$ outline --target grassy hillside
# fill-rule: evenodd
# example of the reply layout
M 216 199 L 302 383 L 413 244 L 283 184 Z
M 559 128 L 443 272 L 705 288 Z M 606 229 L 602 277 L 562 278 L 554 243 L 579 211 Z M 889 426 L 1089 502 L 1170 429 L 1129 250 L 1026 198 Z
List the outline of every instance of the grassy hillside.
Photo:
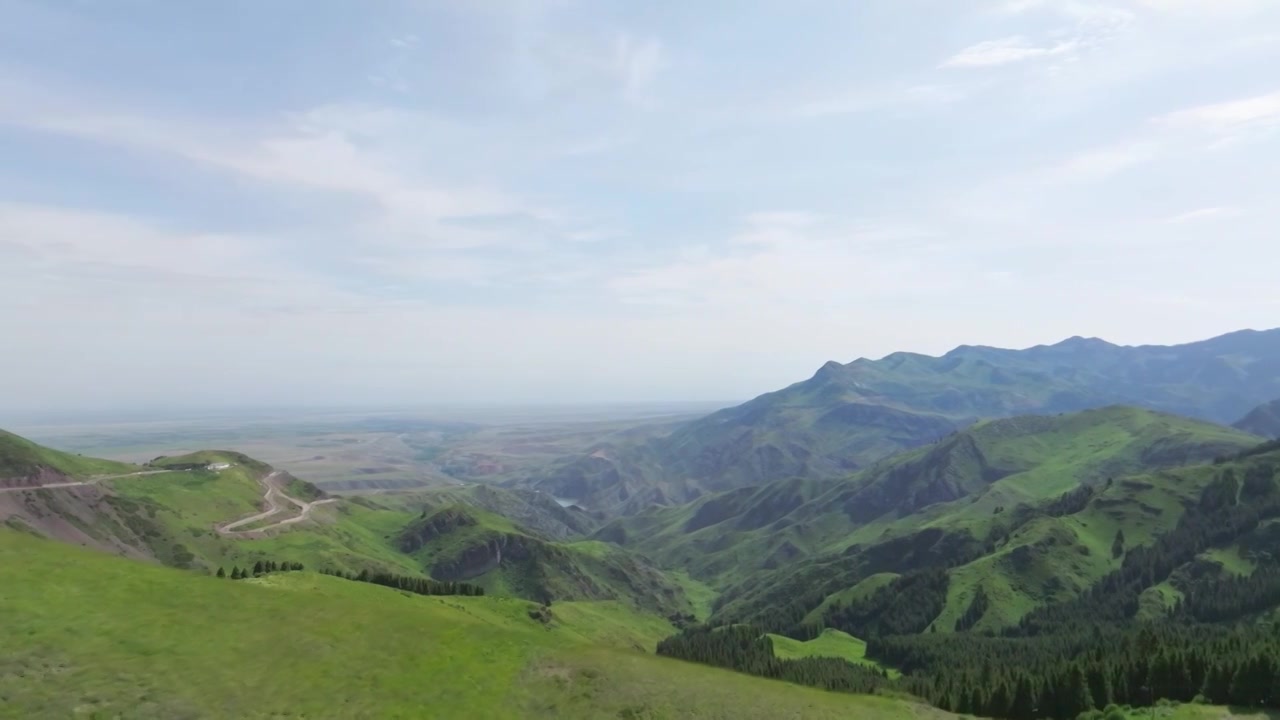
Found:
M 130 464 L 82 457 L 74 454 L 62 452 L 38 445 L 16 435 L 0 430 L 0 480 L 35 478 L 43 473 L 62 476 L 61 478 L 49 478 L 49 481 L 70 480 L 82 480 L 97 476 L 136 472 L 140 468 Z
M 1133 408 L 1115 407 L 1059 416 L 1013 418 L 980 423 L 919 451 L 899 455 L 840 481 L 823 482 L 792 479 L 705 497 L 689 505 L 654 509 L 612 522 L 597 532 L 597 537 L 632 547 L 665 565 L 687 569 L 693 576 L 724 588 L 758 572 L 782 569 L 802 558 L 866 548 L 930 528 L 941 533 L 985 537 L 995 519 L 1020 505 L 1052 499 L 1080 484 L 1103 483 L 1107 478 L 1208 460 L 1255 445 L 1257 437 L 1208 423 Z M 887 567 L 875 572 L 894 572 L 897 568 Z
M 649 647 L 670 628 L 613 605 L 563 604 L 548 626 L 529 617 L 529 603 L 491 598 L 423 597 L 307 573 L 290 573 L 237 583 L 119 559 L 0 529 L 0 647 L 0 717 L 265 718 L 269 717 L 348 718 L 420 717 L 551 718 L 745 718 L 944 717 L 943 713 L 895 700 L 825 693 L 661 658 L 627 648 Z
M 544 601 L 613 600 L 669 617 L 688 617 L 696 612 L 680 584 L 636 554 L 609 544 L 559 541 L 480 507 L 494 507 L 543 527 L 562 538 L 571 536 L 573 527 L 592 525 L 591 517 L 535 493 L 486 488 L 456 488 L 416 495 L 347 498 L 314 506 L 305 521 L 261 531 L 300 512 L 294 502 L 277 496 L 275 503 L 285 510 L 226 533 L 218 529 L 232 521 L 262 514 L 267 483 L 299 503 L 313 502 L 324 495 L 315 487 L 242 454 L 229 451 L 204 451 L 181 456 L 154 458 L 142 471 L 84 486 L 32 491 L 12 491 L 0 496 L 0 521 L 56 538 L 173 566 L 210 572 L 250 566 L 261 560 L 300 562 L 309 568 L 357 573 L 361 570 L 474 582 L 493 594 Z M 24 441 L 36 453 L 53 453 Z
M 826 657 L 843 659 L 849 662 L 875 668 L 881 667 L 878 663 L 866 657 L 866 642 L 836 629 L 826 628 L 816 638 L 806 641 L 800 641 L 785 636 L 773 634 L 769 635 L 776 656 L 782 659 L 793 659 L 809 657 Z M 889 673 L 892 678 L 898 674 L 890 669 Z
M 609 523 L 595 537 L 632 547 L 667 567 L 680 568 L 722 592 L 715 605 L 717 617 L 750 619 L 799 603 L 803 611 L 791 621 L 817 622 L 830 608 L 856 602 L 907 572 L 939 565 L 950 568 L 948 598 L 936 618 L 940 630 L 952 630 L 981 586 L 993 607 L 979 628 L 995 629 L 1016 621 L 1031 608 L 1076 594 L 1117 565 L 1110 549 L 1117 530 L 1123 527 L 1131 545 L 1146 544 L 1176 523 L 1184 507 L 1212 478 L 1209 461 L 1256 445 L 1257 437 L 1221 426 L 1136 408 L 1113 407 L 1057 416 L 1032 416 L 982 422 L 921 450 L 899 455 L 841 481 L 787 480 L 705 497 L 688 505 L 651 510 Z M 1072 497 L 1090 504 L 1086 512 L 1066 516 Z M 1145 475 L 1168 468 L 1154 479 Z
M 1264 398 L 1280 397 L 1280 329 L 1263 332 L 1244 331 L 1201 342 L 1171 347 L 1121 347 L 1096 339 L 1073 338 L 1057 344 L 1020 350 L 962 346 L 940 357 L 899 352 L 878 360 L 860 359 L 846 365 L 830 362 L 807 380 L 676 428 L 669 435 L 635 442 L 606 442 L 554 463 L 528 480 L 531 485 L 554 495 L 574 499 L 587 508 L 622 515 L 636 514 L 652 504 L 677 505 L 703 495 L 797 476 L 814 479 L 835 479 L 899 452 L 927 444 L 978 419 L 1067 412 L 1123 404 L 1224 423 L 1236 421 Z
M 474 507 L 506 518 L 543 536 L 558 540 L 572 539 L 589 534 L 600 525 L 601 518 L 578 507 L 564 507 L 548 494 L 520 489 L 510 489 L 480 484 L 462 485 L 407 492 L 381 494 L 374 498 L 379 505 L 414 512 L 457 505 Z
M 1269 438 L 1280 438 L 1280 399 L 1259 406 L 1251 411 L 1244 417 L 1232 425 L 1235 428 L 1261 436 Z
M 639 556 L 614 545 L 596 542 L 555 542 L 523 529 L 505 518 L 470 506 L 448 506 L 424 512 L 398 535 L 395 544 L 437 580 L 468 581 L 483 586 L 490 593 L 534 599 L 622 599 L 646 610 L 670 616 L 690 616 L 696 609 L 685 596 L 683 586 Z

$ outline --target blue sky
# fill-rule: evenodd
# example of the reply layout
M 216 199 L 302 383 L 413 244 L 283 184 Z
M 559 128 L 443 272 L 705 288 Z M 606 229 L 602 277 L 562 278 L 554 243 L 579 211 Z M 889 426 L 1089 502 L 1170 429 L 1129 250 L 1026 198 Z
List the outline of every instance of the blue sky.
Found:
M 0 392 L 10 409 L 103 409 L 155 405 L 342 404 L 742 399 L 805 377 L 824 362 L 905 350 L 940 353 L 959 343 L 1027 346 L 1079 334 L 1130 344 L 1192 340 L 1243 327 L 1280 326 L 1278 222 L 1280 218 L 1280 4 L 1264 0 L 793 0 L 789 2 L 591 2 L 568 0 L 175 3 L 158 0 L 0 0 L 0 333 L 8 345 Z

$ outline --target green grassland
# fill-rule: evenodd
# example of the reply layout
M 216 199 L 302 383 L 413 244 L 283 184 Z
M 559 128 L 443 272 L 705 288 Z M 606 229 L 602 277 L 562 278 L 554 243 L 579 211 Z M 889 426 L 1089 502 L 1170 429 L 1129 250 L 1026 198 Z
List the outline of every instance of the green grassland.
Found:
M 132 464 L 84 457 L 47 448 L 5 431 L 0 431 L 0 479 L 31 477 L 43 468 L 64 475 L 73 480 L 87 479 L 92 477 L 137 472 L 140 468 Z
M 409 522 L 412 516 L 350 502 L 321 506 L 314 511 L 314 519 L 264 538 L 243 539 L 222 537 L 214 529 L 215 525 L 259 512 L 264 490 L 258 480 L 271 468 L 236 453 L 201 453 L 153 462 L 157 467 L 234 462 L 231 468 L 216 471 L 197 469 L 116 479 L 107 483 L 114 496 L 110 502 L 159 559 L 168 564 L 211 571 L 219 567 L 250 566 L 258 560 L 286 560 L 303 563 L 307 568 L 352 571 L 367 569 L 420 575 L 420 566 L 391 547 L 386 537 Z
M 670 626 L 614 603 L 556 603 L 549 625 L 529 617 L 530 603 L 501 598 L 423 597 L 309 573 L 289 573 L 236 582 L 125 560 L 0 529 L 0 647 L 0 717 L 294 718 L 496 718 L 844 718 L 945 717 L 944 713 L 893 699 L 830 694 L 639 653 L 671 630 Z
M 780 635 L 770 634 L 769 637 L 773 645 L 775 656 L 782 659 L 795 659 L 807 657 L 829 657 L 843 659 L 849 662 L 879 669 L 882 667 L 876 662 L 866 657 L 866 642 L 841 631 L 826 627 L 818 637 L 808 641 L 800 641 Z M 899 673 L 889 668 L 890 677 L 895 677 Z
M 844 590 L 833 593 L 827 597 L 805 617 L 805 621 L 811 623 L 819 622 L 823 614 L 828 608 L 834 605 L 847 605 L 868 598 L 877 590 L 901 576 L 896 573 L 876 573 L 862 580 L 855 585 Z
M 416 563 L 437 579 L 463 580 L 481 585 L 489 593 L 529 598 L 626 599 L 644 609 L 666 615 L 692 615 L 693 607 L 684 596 L 683 587 L 641 557 L 615 545 L 597 541 L 557 542 L 532 534 L 503 517 L 474 507 L 454 506 L 425 511 L 397 536 L 398 547 L 413 557 Z
M 87 487 L 28 491 L 7 497 L 9 526 L 30 528 L 131 556 L 150 556 L 166 565 L 211 573 L 249 567 L 260 561 L 299 562 L 310 569 L 357 573 L 363 570 L 473 582 L 493 594 L 540 600 L 616 600 L 667 616 L 693 614 L 682 586 L 627 549 L 597 541 L 555 541 L 482 507 L 497 506 L 557 536 L 569 535 L 580 517 L 536 493 L 486 488 L 456 488 L 452 492 L 400 497 L 345 498 L 312 507 L 308 520 L 263 533 L 252 532 L 297 514 L 291 503 L 281 513 L 239 528 L 233 536 L 220 533 L 217 526 L 260 513 L 271 466 L 232 451 L 202 451 L 185 455 L 155 457 L 140 471 Z M 292 497 L 306 502 L 322 496 L 316 487 L 288 475 L 274 479 Z M 8 446 L 30 448 L 32 454 L 57 458 L 56 452 L 16 440 Z M 82 536 L 58 527 L 72 523 Z
M 998 532 L 1005 535 L 991 552 L 953 569 L 948 602 L 936 625 L 939 631 L 951 629 L 981 585 L 995 606 L 978 629 L 997 629 L 1014 622 L 1035 606 L 1074 595 L 1118 565 L 1109 548 L 1122 526 L 1131 546 L 1144 545 L 1175 525 L 1184 507 L 1214 476 L 1209 464 L 1182 468 L 1254 446 L 1256 436 L 1208 423 L 1127 407 L 1113 407 L 1059 416 L 1020 417 L 980 423 L 922 450 L 905 453 L 840 481 L 790 479 L 709 496 L 684 506 L 654 509 L 607 524 L 594 537 L 625 544 L 671 568 L 678 568 L 722 593 L 725 615 L 790 600 L 770 595 L 775 587 L 793 584 L 808 562 L 830 562 L 867 569 L 808 612 L 812 621 L 833 604 L 847 604 L 895 575 L 914 568 L 911 559 L 895 562 L 895 553 L 876 550 L 892 541 L 937 533 L 936 553 L 981 543 Z M 1083 484 L 1097 488 L 1097 498 L 1082 512 L 1055 518 L 1032 511 Z
M 303 563 L 307 568 L 358 572 L 363 569 L 421 576 L 448 565 L 462 566 L 494 543 L 518 542 L 528 556 L 509 551 L 508 558 L 479 574 L 448 575 L 480 584 L 493 594 L 532 598 L 626 599 L 663 614 L 692 612 L 678 585 L 624 549 L 598 542 L 556 543 L 532 537 L 506 518 L 474 508 L 446 508 L 437 512 L 464 515 L 468 523 L 447 528 L 413 551 L 406 551 L 402 538 L 419 522 L 432 520 L 381 505 L 376 499 L 351 498 L 315 508 L 312 520 L 263 537 L 227 538 L 212 530 L 216 524 L 256 512 L 263 492 L 257 478 L 263 471 L 243 462 L 218 472 L 202 469 L 126 478 L 111 482 L 117 510 L 142 533 L 154 555 L 169 565 L 205 569 L 247 567 L 259 560 L 285 560 Z M 199 460 L 222 461 L 216 455 Z M 182 466 L 189 458 L 171 461 Z

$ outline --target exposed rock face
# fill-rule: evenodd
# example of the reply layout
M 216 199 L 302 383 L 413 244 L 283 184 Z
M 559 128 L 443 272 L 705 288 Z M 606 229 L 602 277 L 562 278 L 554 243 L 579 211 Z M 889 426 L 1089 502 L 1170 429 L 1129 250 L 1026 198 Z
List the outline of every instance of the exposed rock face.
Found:
M 113 496 L 99 484 L 47 490 L 36 487 L 26 491 L 0 493 L 0 524 L 32 532 L 45 537 L 138 559 L 156 559 L 150 545 L 150 520 L 134 503 Z M 56 474 L 36 477 L 42 484 L 66 481 L 66 477 Z
M 0 478 L 0 488 L 37 488 L 44 485 L 68 482 L 72 481 L 66 475 L 50 468 L 44 467 L 38 467 L 34 473 L 21 477 Z

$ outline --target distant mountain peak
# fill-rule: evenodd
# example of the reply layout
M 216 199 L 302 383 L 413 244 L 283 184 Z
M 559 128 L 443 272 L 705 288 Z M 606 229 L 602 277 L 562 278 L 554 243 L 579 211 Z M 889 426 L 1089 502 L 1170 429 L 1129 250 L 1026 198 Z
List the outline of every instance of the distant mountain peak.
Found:
M 1280 399 L 1277 399 L 1259 406 L 1232 426 L 1236 428 L 1260 436 L 1270 438 L 1280 438 Z
M 1119 347 L 1112 343 L 1097 337 L 1085 337 L 1076 335 L 1066 339 L 1056 344 L 1055 347 L 1080 348 L 1104 347 L 1108 348 Z
M 957 356 L 964 355 L 976 352 L 987 351 L 999 351 L 999 349 L 991 346 L 963 344 L 955 347 L 941 357 L 949 359 Z
M 838 373 L 844 369 L 844 365 L 831 359 L 821 366 L 815 374 L 813 378 L 818 379 L 830 377 Z

